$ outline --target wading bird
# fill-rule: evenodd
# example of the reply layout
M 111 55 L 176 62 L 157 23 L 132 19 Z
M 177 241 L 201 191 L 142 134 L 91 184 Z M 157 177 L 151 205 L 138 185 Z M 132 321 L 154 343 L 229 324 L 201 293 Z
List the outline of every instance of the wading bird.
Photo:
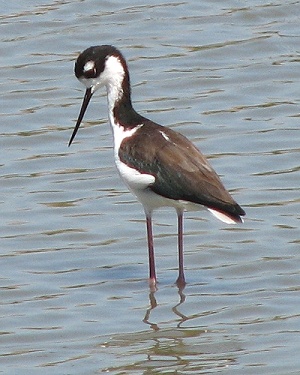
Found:
M 107 92 L 108 114 L 114 140 L 114 155 L 116 166 L 121 177 L 129 189 L 143 205 L 146 217 L 149 261 L 149 276 L 151 285 L 156 285 L 156 277 L 152 227 L 152 211 L 163 206 L 170 206 L 176 209 L 178 220 L 178 246 L 179 270 L 177 285 L 184 286 L 185 280 L 183 262 L 183 211 L 188 210 L 197 210 L 205 207 L 219 219 L 228 224 L 240 223 L 245 212 L 234 200 L 223 185 L 220 179 L 201 152 L 185 137 L 172 129 L 162 126 L 138 114 L 132 106 L 129 73 L 125 59 L 118 49 L 110 45 L 92 46 L 80 54 L 75 64 L 75 76 L 87 87 L 78 119 L 69 142 L 70 146 L 82 121 L 85 111 L 94 92 L 105 85 Z

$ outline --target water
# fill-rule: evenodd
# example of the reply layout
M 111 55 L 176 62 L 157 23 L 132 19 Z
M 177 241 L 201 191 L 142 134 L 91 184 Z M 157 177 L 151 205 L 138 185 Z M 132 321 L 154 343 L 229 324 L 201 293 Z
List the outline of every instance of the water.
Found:
M 234 1 L 224 2 L 210 1 L 170 2 L 152 1 L 150 6 L 138 2 L 60 1 L 4 4 L 1 17 L 1 158 L 0 169 L 1 245 L 0 374 L 92 374 L 101 373 L 124 374 L 298 374 L 300 370 L 300 338 L 299 289 L 300 284 L 299 229 L 299 1 L 253 1 L 247 5 Z M 176 235 L 176 214 L 163 209 L 155 215 L 155 243 L 159 284 L 157 293 L 150 293 L 146 279 L 148 270 L 143 210 L 121 183 L 113 165 L 112 138 L 107 122 L 106 100 L 103 92 L 93 98 L 75 142 L 70 149 L 67 144 L 78 114 L 84 90 L 73 76 L 73 65 L 78 53 L 90 45 L 112 43 L 121 49 L 129 61 L 135 106 L 138 111 L 158 122 L 184 133 L 206 154 L 228 188 L 248 214 L 243 226 L 227 227 L 205 212 L 187 214 L 185 221 L 185 262 L 187 286 L 182 293 L 174 285 L 177 276 Z

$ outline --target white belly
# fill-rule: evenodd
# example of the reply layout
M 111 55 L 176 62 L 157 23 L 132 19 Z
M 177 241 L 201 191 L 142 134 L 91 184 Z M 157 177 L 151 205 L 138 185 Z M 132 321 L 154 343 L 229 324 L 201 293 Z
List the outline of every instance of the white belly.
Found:
M 121 177 L 130 190 L 143 190 L 145 189 L 155 182 L 155 177 L 149 174 L 143 174 L 132 168 L 120 161 L 119 157 L 117 157 L 115 161 L 116 162 L 116 166 Z
M 150 187 L 155 181 L 155 176 L 148 174 L 143 174 L 134 169 L 129 167 L 118 159 L 117 157 L 116 161 L 116 165 L 119 173 L 122 179 L 127 186 L 131 193 L 136 196 L 138 200 L 142 203 L 146 212 L 150 212 L 160 207 L 166 206 L 173 207 L 177 210 L 181 211 L 188 210 L 200 210 L 204 206 L 190 202 L 170 199 L 159 195 L 152 191 Z

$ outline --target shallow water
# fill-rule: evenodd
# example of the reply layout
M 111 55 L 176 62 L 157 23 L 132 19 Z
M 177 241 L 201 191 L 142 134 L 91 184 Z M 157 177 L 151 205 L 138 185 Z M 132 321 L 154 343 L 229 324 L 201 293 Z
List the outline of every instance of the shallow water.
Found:
M 135 1 L 120 2 L 77 1 L 7 3 L 1 14 L 1 57 L 2 94 L 0 139 L 2 154 L 0 166 L 1 248 L 0 373 L 11 374 L 37 373 L 74 374 L 165 374 L 173 372 L 184 374 L 298 374 L 300 367 L 300 316 L 298 308 L 300 284 L 299 187 L 299 1 L 253 1 L 246 6 L 236 2 L 166 2 L 154 1 L 148 6 Z M 176 214 L 164 209 L 156 213 L 154 231 L 159 284 L 156 293 L 149 292 L 147 281 L 148 267 L 143 210 L 122 184 L 113 166 L 112 137 L 108 126 L 105 93 L 95 94 L 72 148 L 67 145 L 79 111 L 84 89 L 73 76 L 73 65 L 78 53 L 90 45 L 113 43 L 122 50 L 129 62 L 135 107 L 141 113 L 186 135 L 206 154 L 228 188 L 247 213 L 244 225 L 231 227 L 218 222 L 205 211 L 187 214 L 185 221 L 185 262 L 187 285 L 182 292 L 174 285 L 177 275 L 176 234 Z

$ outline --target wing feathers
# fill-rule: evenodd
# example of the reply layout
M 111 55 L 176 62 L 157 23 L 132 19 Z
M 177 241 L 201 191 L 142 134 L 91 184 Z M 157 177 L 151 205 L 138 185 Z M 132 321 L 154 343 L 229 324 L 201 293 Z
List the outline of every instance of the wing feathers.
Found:
M 171 199 L 188 201 L 206 206 L 212 210 L 220 211 L 224 215 L 228 214 L 232 216 L 232 221 L 241 221 L 239 216 L 245 214 L 241 208 L 233 199 L 224 187 L 218 176 L 201 153 L 189 140 L 179 133 L 149 121 L 144 124 L 141 128 L 134 133 L 133 137 L 127 139 L 121 144 L 119 152 L 120 160 L 143 173 L 152 174 L 155 178 L 155 182 L 149 187 L 156 193 Z

